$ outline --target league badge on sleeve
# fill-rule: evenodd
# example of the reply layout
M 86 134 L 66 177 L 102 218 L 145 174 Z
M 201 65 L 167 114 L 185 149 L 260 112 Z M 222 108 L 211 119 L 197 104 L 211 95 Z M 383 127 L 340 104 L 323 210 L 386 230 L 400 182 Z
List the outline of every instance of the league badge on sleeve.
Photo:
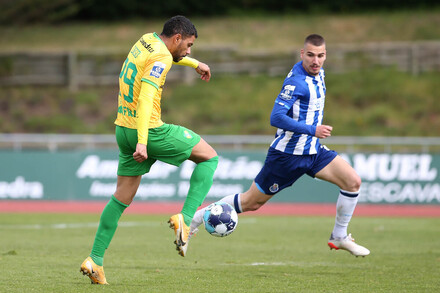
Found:
M 157 61 L 158 62 L 155 62 L 152 69 L 150 73 L 150 76 L 152 76 L 156 78 L 160 78 L 160 77 L 166 66 L 167 65 L 161 62 Z
M 294 90 L 295 90 L 296 86 L 290 85 L 286 85 L 281 92 L 279 96 L 280 96 L 280 98 L 287 101 L 292 99 Z

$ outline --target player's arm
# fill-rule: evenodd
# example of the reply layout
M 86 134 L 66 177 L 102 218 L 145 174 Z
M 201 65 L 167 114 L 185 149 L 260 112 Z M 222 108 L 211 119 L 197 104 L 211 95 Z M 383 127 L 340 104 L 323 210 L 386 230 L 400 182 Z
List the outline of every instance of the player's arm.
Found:
M 306 134 L 320 138 L 325 138 L 331 136 L 332 126 L 326 125 L 321 125 L 315 126 L 296 121 L 287 115 L 290 107 L 286 106 L 286 104 L 282 102 L 277 100 L 274 106 L 271 114 L 270 121 L 271 125 L 278 128 L 297 133 Z
M 314 136 L 316 131 L 316 127 L 312 125 L 308 125 L 304 123 L 296 121 L 287 115 L 287 113 L 291 107 L 291 106 L 282 101 L 277 100 L 275 102 L 270 118 L 270 124 L 275 127 L 289 131 L 297 133 L 306 134 Z
M 149 125 L 153 110 L 153 102 L 160 85 L 164 83 L 165 78 L 172 64 L 172 58 L 167 54 L 157 54 L 152 56 L 146 66 L 141 81 L 141 85 L 136 112 L 137 122 L 138 142 L 136 147 L 136 151 L 132 155 L 137 162 L 141 162 L 148 158 L 147 148 Z
M 270 118 L 270 124 L 275 127 L 296 133 L 305 134 L 313 136 L 316 131 L 316 127 L 305 123 L 296 121 L 287 114 L 291 109 L 297 100 L 301 100 L 302 97 L 306 95 L 308 89 L 304 89 L 300 83 L 295 82 L 295 80 L 286 80 L 280 92 L 275 101 Z
M 195 69 L 197 73 L 201 75 L 201 79 L 208 82 L 209 81 L 211 77 L 211 73 L 210 69 L 208 65 L 193 58 L 186 56 L 183 58 L 178 62 L 173 62 L 174 64 L 192 67 L 193 68 Z
M 179 65 L 186 66 L 194 68 L 197 68 L 199 65 L 199 61 L 193 58 L 186 56 L 179 60 L 181 61 L 175 62 L 173 60 L 173 64 Z
M 133 157 L 137 162 L 141 162 L 147 159 L 148 157 L 146 148 L 148 140 L 149 123 L 152 114 L 153 104 L 153 99 L 157 91 L 155 84 L 147 81 L 142 81 L 141 89 L 138 101 L 137 112 L 137 124 L 138 142 L 136 147 L 136 151 L 133 153 Z
M 321 125 L 317 126 L 311 125 L 301 122 L 295 120 L 287 114 L 291 109 L 297 100 L 298 100 L 309 95 L 309 89 L 295 79 L 291 80 L 286 80 L 282 88 L 280 93 L 277 97 L 271 114 L 270 121 L 271 125 L 278 128 L 297 133 L 310 135 L 320 138 L 324 138 L 329 136 L 332 129 L 332 127 L 327 125 Z

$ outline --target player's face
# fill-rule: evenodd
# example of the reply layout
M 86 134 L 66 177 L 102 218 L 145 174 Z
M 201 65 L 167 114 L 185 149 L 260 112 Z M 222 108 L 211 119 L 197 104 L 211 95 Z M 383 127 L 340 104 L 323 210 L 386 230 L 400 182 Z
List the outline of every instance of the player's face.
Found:
M 303 67 L 309 74 L 314 76 L 318 75 L 323 65 L 326 58 L 326 51 L 325 44 L 319 46 L 315 46 L 311 44 L 307 43 L 301 51 L 301 58 L 303 61 Z
M 179 61 L 184 57 L 190 54 L 191 52 L 191 48 L 194 43 L 195 39 L 195 36 L 191 36 L 186 38 L 185 39 L 181 38 L 177 40 L 177 44 L 176 48 L 172 54 L 174 63 Z

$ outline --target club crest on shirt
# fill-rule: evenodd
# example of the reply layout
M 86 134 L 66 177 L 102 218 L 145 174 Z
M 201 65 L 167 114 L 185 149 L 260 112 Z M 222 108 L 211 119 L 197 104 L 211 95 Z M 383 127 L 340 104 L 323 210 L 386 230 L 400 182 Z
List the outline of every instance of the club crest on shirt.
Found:
M 186 130 L 184 130 L 184 135 L 187 139 L 191 139 L 192 137 L 192 135 Z
M 160 77 L 166 66 L 167 65 L 161 62 L 158 61 L 153 64 L 153 67 L 150 73 L 150 76 L 152 76 L 156 78 L 160 78 Z
M 292 99 L 294 91 L 296 87 L 297 86 L 290 85 L 286 85 L 283 89 L 280 94 L 280 98 L 284 100 L 288 100 Z
M 279 189 L 279 185 L 276 183 L 273 184 L 273 185 L 269 187 L 269 191 L 273 193 L 277 192 Z
M 141 52 L 136 46 L 134 46 L 131 52 L 131 54 L 135 57 L 133 58 L 137 58 Z

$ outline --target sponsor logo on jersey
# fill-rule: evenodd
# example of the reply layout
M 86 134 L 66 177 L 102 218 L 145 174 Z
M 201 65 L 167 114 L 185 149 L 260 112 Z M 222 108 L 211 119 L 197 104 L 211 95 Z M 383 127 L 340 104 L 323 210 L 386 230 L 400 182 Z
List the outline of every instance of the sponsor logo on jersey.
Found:
M 136 110 L 131 110 L 131 109 L 127 107 L 119 106 L 118 109 L 118 113 L 119 113 L 125 116 L 132 117 L 136 117 Z
M 163 63 L 158 61 L 159 62 L 155 62 L 152 69 L 150 73 L 150 76 L 152 76 L 156 78 L 160 78 L 160 77 L 166 66 L 167 65 Z
M 269 189 L 270 192 L 274 193 L 278 191 L 279 189 L 279 185 L 276 183 L 274 183 Z
M 151 45 L 151 44 L 146 43 L 144 39 L 142 38 L 141 37 L 140 41 L 143 46 L 144 46 L 147 51 L 151 53 L 155 51 L 154 50 Z
M 324 108 L 324 103 L 325 99 L 322 97 L 320 98 L 318 98 L 315 103 L 315 109 L 313 110 L 317 111 L 320 110 Z
M 284 100 L 288 100 L 292 99 L 294 91 L 296 87 L 297 86 L 290 85 L 286 85 L 283 89 L 280 94 L 280 98 L 282 98 Z

